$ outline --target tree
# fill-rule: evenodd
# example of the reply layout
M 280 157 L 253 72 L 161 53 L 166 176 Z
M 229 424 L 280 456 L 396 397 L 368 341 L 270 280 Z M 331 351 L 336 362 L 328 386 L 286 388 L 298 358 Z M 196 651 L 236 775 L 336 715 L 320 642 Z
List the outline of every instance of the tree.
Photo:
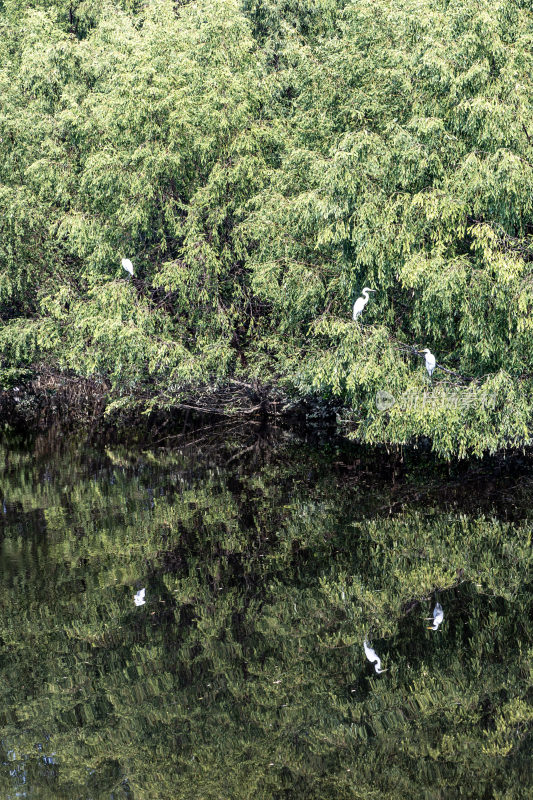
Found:
M 0 307 L 3 381 L 42 364 L 109 383 L 111 402 L 145 409 L 179 407 L 187 398 L 215 392 L 234 379 L 251 385 L 273 385 L 286 396 L 324 401 L 343 411 L 353 436 L 366 442 L 410 442 L 428 436 L 439 454 L 466 456 L 530 443 L 532 410 L 531 279 L 531 10 L 521 2 L 401 0 L 240 5 L 232 0 L 179 4 L 154 0 L 146 4 L 101 2 L 59 5 L 6 3 L 2 9 L 0 145 Z M 365 284 L 377 289 L 359 324 L 350 322 L 352 302 Z M 430 388 L 416 352 L 428 346 L 439 363 Z M 123 255 L 134 259 L 135 279 L 126 284 L 119 268 Z M 397 402 L 383 412 L 376 407 L 376 391 L 390 392 Z

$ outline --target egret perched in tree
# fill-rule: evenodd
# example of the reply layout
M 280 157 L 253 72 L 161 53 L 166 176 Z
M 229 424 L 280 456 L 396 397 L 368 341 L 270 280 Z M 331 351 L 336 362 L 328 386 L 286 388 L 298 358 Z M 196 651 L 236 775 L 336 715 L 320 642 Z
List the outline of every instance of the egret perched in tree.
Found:
M 425 365 L 430 378 L 431 378 L 436 365 L 436 361 L 435 357 L 428 348 L 421 351 L 425 356 Z
M 443 609 L 440 603 L 437 602 L 434 608 L 432 613 L 432 617 L 426 619 L 433 620 L 433 626 L 428 628 L 428 630 L 438 630 L 439 626 L 443 621 L 444 614 L 443 613 Z
M 123 268 L 133 277 L 134 272 L 133 271 L 133 266 L 132 261 L 126 258 L 123 258 L 121 262 Z
M 381 669 L 381 661 L 380 659 L 374 650 L 369 644 L 366 639 L 364 642 L 364 650 L 366 657 L 370 662 L 374 663 L 376 673 L 379 674 L 387 670 L 385 669 Z
M 368 293 L 371 292 L 375 292 L 376 290 L 365 287 L 362 291 L 362 296 L 357 299 L 354 304 L 353 309 L 353 319 L 354 321 L 360 316 L 369 300 Z
M 136 606 L 140 606 L 144 605 L 146 601 L 145 598 L 146 590 L 147 589 L 143 588 L 134 594 L 134 602 Z

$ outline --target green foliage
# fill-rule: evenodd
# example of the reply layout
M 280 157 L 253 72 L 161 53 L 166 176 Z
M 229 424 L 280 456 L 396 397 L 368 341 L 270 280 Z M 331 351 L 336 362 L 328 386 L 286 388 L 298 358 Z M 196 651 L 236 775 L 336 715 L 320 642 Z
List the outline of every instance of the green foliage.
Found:
M 54 4 L 7 1 L 0 10 L 0 310 L 3 368 L 23 367 L 33 359 L 108 378 L 114 399 L 128 395 L 133 403 L 153 403 L 184 390 L 244 376 L 283 387 L 287 393 L 329 399 L 353 417 L 353 435 L 366 441 L 403 442 L 427 435 L 438 453 L 461 456 L 531 443 L 533 341 L 532 332 L 533 95 L 531 43 L 533 15 L 528 5 L 514 0 L 370 0 L 305 2 L 202 0 L 198 3 L 98 1 Z M 455 378 L 436 369 L 431 414 L 407 413 L 403 419 L 376 410 L 375 391 L 418 396 L 420 406 L 426 393 L 421 362 L 407 355 L 405 346 L 430 349 Z M 356 326 L 350 320 L 352 303 L 364 285 L 378 289 Z M 124 255 L 135 260 L 134 288 L 127 286 L 119 264 Z M 444 387 L 464 398 L 457 405 L 442 399 Z M 484 399 L 495 392 L 499 399 L 489 409 Z

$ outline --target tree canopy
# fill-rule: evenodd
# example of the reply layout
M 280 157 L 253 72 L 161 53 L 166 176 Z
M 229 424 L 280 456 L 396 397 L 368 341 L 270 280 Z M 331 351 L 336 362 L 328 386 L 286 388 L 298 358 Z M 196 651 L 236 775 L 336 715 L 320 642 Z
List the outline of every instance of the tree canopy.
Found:
M 533 11 L 524 0 L 280 0 L 116 1 L 56 2 L 2 0 L 0 14 L 0 377 L 6 387 L 48 364 L 77 375 L 105 380 L 111 403 L 166 408 L 178 405 L 186 392 L 218 388 L 230 379 L 275 385 L 288 396 L 320 398 L 340 408 L 350 434 L 363 441 L 404 443 L 428 436 L 439 454 L 463 456 L 531 443 L 533 418 L 533 273 L 531 268 L 533 193 Z M 359 322 L 351 321 L 351 308 L 363 285 L 377 289 Z M 430 386 L 417 351 L 429 346 L 439 363 Z M 376 392 L 392 393 L 395 403 L 383 411 L 376 406 Z M 133 259 L 136 276 L 130 281 L 120 266 L 122 256 Z

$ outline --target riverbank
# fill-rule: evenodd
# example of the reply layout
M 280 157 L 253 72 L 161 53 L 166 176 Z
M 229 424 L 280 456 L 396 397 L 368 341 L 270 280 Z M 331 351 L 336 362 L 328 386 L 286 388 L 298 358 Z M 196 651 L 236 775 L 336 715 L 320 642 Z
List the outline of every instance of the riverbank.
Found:
M 298 425 L 335 427 L 337 415 L 342 408 L 315 398 L 295 399 L 271 385 L 232 380 L 216 385 L 170 391 L 152 395 L 133 391 L 130 396 L 118 397 L 112 394 L 109 383 L 104 380 L 85 378 L 43 366 L 29 378 L 0 391 L 0 423 L 12 429 L 27 429 L 41 431 L 57 425 L 69 429 L 99 426 L 105 428 L 126 428 L 140 425 L 145 432 L 147 428 L 168 428 L 183 422 L 202 424 L 204 419 L 237 420 L 279 420 Z
M 228 407 L 229 387 L 219 393 L 196 395 L 196 404 L 185 402 L 143 413 L 142 405 L 113 407 L 108 385 L 103 381 L 85 379 L 43 368 L 32 380 L 0 392 L 0 427 L 8 441 L 12 435 L 35 438 L 40 442 L 38 449 L 54 452 L 71 433 L 83 443 L 182 449 L 199 442 L 213 465 L 223 466 L 279 447 L 280 442 L 306 442 L 337 454 L 336 466 L 340 479 L 385 476 L 400 488 L 401 482 L 414 480 L 418 487 L 414 493 L 436 497 L 452 488 L 460 505 L 469 502 L 473 485 L 476 497 L 491 496 L 493 480 L 507 476 L 512 483 L 515 477 L 533 470 L 533 448 L 503 448 L 493 453 L 467 458 L 444 458 L 433 449 L 431 439 L 424 437 L 405 445 L 390 443 L 365 443 L 349 437 L 340 421 L 344 409 L 316 401 L 292 401 L 268 388 L 240 386 L 241 407 Z M 393 506 L 404 504 L 403 492 L 399 491 Z M 415 489 L 411 485 L 409 498 Z
M 420 435 L 406 436 L 392 425 L 388 407 L 380 408 L 379 403 L 383 394 L 393 399 L 388 393 L 376 393 L 374 413 L 365 417 L 336 399 L 328 401 L 318 395 L 292 396 L 278 384 L 229 379 L 223 382 L 184 387 L 130 389 L 129 394 L 118 395 L 107 380 L 102 378 L 86 378 L 45 365 L 40 365 L 0 392 L 0 425 L 5 430 L 42 432 L 57 429 L 64 431 L 91 431 L 127 441 L 158 438 L 169 433 L 211 424 L 238 423 L 279 424 L 305 432 L 320 432 L 321 436 L 362 446 L 371 451 L 392 453 L 421 452 L 431 453 L 442 463 L 493 461 L 497 463 L 533 451 L 527 439 L 505 438 L 505 425 L 484 447 L 473 450 L 451 440 L 443 447 L 443 439 L 449 438 L 447 428 L 422 426 Z M 442 399 L 437 387 L 431 387 L 428 393 L 416 398 L 413 408 L 422 418 L 426 407 L 428 419 L 435 410 L 435 399 Z M 510 402 L 506 414 L 512 417 L 512 406 Z M 436 419 L 440 426 L 445 420 Z

